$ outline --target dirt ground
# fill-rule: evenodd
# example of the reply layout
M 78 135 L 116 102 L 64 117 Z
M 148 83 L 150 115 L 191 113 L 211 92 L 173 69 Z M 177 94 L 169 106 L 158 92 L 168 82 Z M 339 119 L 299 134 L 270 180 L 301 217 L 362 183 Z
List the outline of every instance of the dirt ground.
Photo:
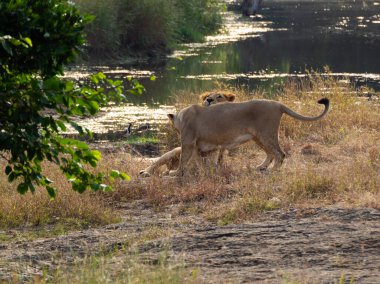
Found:
M 257 220 L 237 225 L 218 226 L 190 216 L 181 216 L 173 218 L 171 213 L 175 211 L 175 206 L 164 211 L 156 212 L 151 208 L 146 207 L 141 201 L 130 204 L 124 204 L 121 209 L 124 213 L 123 221 L 117 224 L 82 231 L 72 232 L 67 235 L 51 238 L 41 238 L 30 241 L 12 240 L 0 243 L 0 282 L 12 279 L 15 273 L 24 280 L 32 279 L 33 275 L 42 275 L 43 270 L 72 263 L 95 253 L 113 251 L 124 246 L 148 228 L 160 228 L 171 232 L 169 237 L 135 245 L 140 254 L 148 259 L 156 260 L 164 249 L 172 260 L 181 258 L 187 266 L 198 267 L 204 282 L 225 283 L 284 283 L 299 280 L 312 283 L 338 283 L 343 274 L 348 284 L 351 278 L 357 283 L 380 283 L 380 211 L 373 209 L 316 208 L 312 209 L 268 212 Z M 0 233 L 11 238 L 21 232 L 13 230 Z

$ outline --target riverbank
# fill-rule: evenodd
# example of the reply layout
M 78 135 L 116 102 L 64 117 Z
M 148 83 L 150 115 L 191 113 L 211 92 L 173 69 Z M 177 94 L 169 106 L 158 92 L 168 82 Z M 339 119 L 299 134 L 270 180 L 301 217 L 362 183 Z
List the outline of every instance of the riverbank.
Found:
M 200 92 L 207 91 L 221 85 L 234 86 L 245 86 L 252 91 L 259 89 L 264 91 L 269 95 L 275 96 L 278 89 L 289 78 L 305 78 L 312 69 L 328 77 L 348 80 L 359 88 L 364 86 L 380 91 L 380 76 L 379 72 L 380 58 L 377 54 L 379 47 L 379 12 L 375 2 L 369 1 L 367 5 L 360 1 L 347 1 L 347 5 L 340 5 L 338 1 L 301 1 L 296 5 L 291 1 L 276 0 L 263 3 L 263 9 L 253 18 L 244 17 L 239 13 L 229 11 L 222 13 L 223 27 L 219 34 L 207 37 L 203 43 L 180 44 L 172 54 L 163 60 L 146 58 L 131 62 L 125 59 L 109 60 L 88 65 L 73 66 L 65 75 L 71 79 L 80 80 L 90 73 L 101 71 L 111 78 L 125 80 L 129 76 L 139 79 L 146 90 L 143 96 L 128 96 L 128 101 L 136 106 L 144 106 L 139 113 L 145 113 L 148 105 L 149 111 L 158 106 L 162 108 L 172 104 L 171 97 L 180 92 Z M 114 120 L 128 121 L 128 117 L 121 115 Z M 324 72 L 326 65 L 330 68 L 329 72 Z M 149 80 L 152 75 L 156 77 L 155 81 Z
M 90 61 L 130 57 L 160 57 L 169 53 L 178 43 L 202 41 L 206 35 L 216 33 L 222 26 L 222 18 L 220 12 L 225 9 L 225 3 L 213 0 L 177 0 L 173 1 L 163 0 L 150 0 L 146 1 L 134 0 L 91 1 L 87 0 L 75 0 L 74 2 L 82 13 L 91 14 L 96 18 L 86 26 L 87 39 L 87 47 L 83 59 Z
M 138 172 L 151 164 L 151 160 L 123 150 L 105 154 L 99 168 L 103 170 L 115 169 L 126 172 L 132 177 L 130 182 L 113 181 L 116 192 L 76 194 L 69 189 L 51 166 L 49 170 L 56 186 L 60 188 L 57 199 L 52 201 L 41 188 L 33 195 L 20 196 L 16 191 L 16 185 L 3 180 L 2 197 L 0 201 L 1 223 L 0 269 L 1 279 L 15 277 L 21 279 L 51 279 L 64 282 L 71 276 L 83 283 L 95 278 L 106 277 L 111 281 L 133 277 L 137 267 L 177 279 L 178 284 L 188 279 L 200 282 L 209 276 L 221 277 L 231 282 L 247 278 L 251 280 L 282 279 L 301 282 L 307 279 L 317 279 L 322 282 L 338 281 L 341 277 L 372 282 L 377 273 L 374 265 L 378 260 L 376 242 L 379 236 L 380 164 L 380 114 L 379 109 L 380 97 L 378 93 L 368 95 L 365 89 L 355 89 L 344 81 L 326 79 L 316 76 L 307 81 L 291 81 L 282 86 L 279 100 L 298 112 L 307 115 L 313 115 L 321 111 L 315 101 L 327 95 L 331 101 L 331 110 L 323 120 L 315 122 L 300 122 L 288 117 L 283 118 L 280 129 L 280 143 L 287 156 L 281 170 L 261 174 L 253 169 L 264 157 L 264 153 L 254 144 L 244 145 L 226 157 L 227 166 L 220 170 L 207 167 L 188 176 L 183 185 L 169 177 L 140 178 Z M 250 94 L 241 89 L 234 90 L 240 101 L 252 96 L 259 98 L 265 94 L 258 92 Z M 178 108 L 198 100 L 195 94 L 177 99 Z M 278 267 L 284 273 L 259 269 L 270 264 Z M 244 267 L 255 273 L 249 275 L 237 273 Z M 265 248 L 269 249 L 267 257 L 259 257 L 258 253 Z M 285 259 L 297 259 L 297 268 L 291 263 Z M 74 261 L 82 266 L 78 270 L 71 265 Z M 305 265 L 303 272 L 297 269 L 301 263 Z M 237 270 L 231 269 L 230 263 L 236 263 Z M 134 263 L 126 261 L 136 256 Z M 307 265 L 312 265 L 314 271 L 308 270 Z M 111 262 L 113 268 L 105 269 Z M 162 140 L 166 144 L 172 140 Z
M 326 205 L 340 203 L 346 206 L 371 206 L 377 208 L 380 181 L 377 172 L 380 166 L 379 137 L 380 130 L 379 93 L 368 93 L 366 89 L 355 89 L 345 81 L 341 81 L 330 78 L 325 79 L 317 75 L 311 75 L 308 80 L 290 81 L 281 88 L 278 100 L 298 112 L 306 115 L 320 112 L 317 102 L 321 97 L 328 96 L 331 101 L 331 111 L 325 119 L 314 123 L 299 122 L 286 116 L 282 119 L 280 130 L 280 144 L 287 155 L 284 168 L 272 174 L 264 175 L 255 172 L 254 167 L 266 155 L 254 144 L 243 145 L 229 156 L 226 168 L 209 178 L 210 171 L 217 169 L 203 169 L 189 178 L 186 185 L 182 187 L 173 180 L 165 178 L 140 179 L 138 173 L 152 162 L 149 158 L 121 143 L 111 151 L 107 151 L 106 143 L 100 149 L 104 156 L 98 170 L 116 169 L 128 173 L 134 182 L 130 184 L 111 182 L 118 191 L 113 193 L 77 195 L 69 190 L 70 186 L 59 174 L 59 169 L 46 165 L 55 184 L 62 192 L 54 202 L 48 198 L 43 190 L 37 191 L 35 195 L 20 196 L 15 189 L 17 183 L 8 184 L 6 175 L 1 175 L 3 197 L 0 203 L 0 225 L 3 229 L 29 225 L 50 224 L 71 216 L 65 208 L 70 205 L 71 211 L 86 212 L 84 204 L 89 206 L 88 212 L 91 216 L 91 205 L 100 204 L 99 199 L 117 198 L 128 199 L 142 199 L 154 206 L 164 206 L 170 204 L 196 201 L 200 199 L 213 203 L 214 198 L 222 198 L 233 195 L 237 199 L 229 199 L 228 206 L 224 209 L 222 201 L 215 217 L 210 210 L 208 218 L 224 224 L 249 218 L 263 210 L 274 208 L 285 208 L 298 205 L 306 206 Z M 178 142 L 174 129 L 163 127 L 160 138 L 162 154 L 172 149 Z M 198 101 L 198 94 L 184 94 L 177 97 L 175 106 L 179 109 Z M 265 93 L 259 92 L 252 94 L 243 89 L 229 89 L 237 95 L 237 101 L 265 97 Z M 74 215 L 73 218 L 84 219 L 83 215 Z M 90 219 L 88 223 L 104 224 L 104 221 L 96 223 Z M 107 201 L 103 205 L 112 204 Z

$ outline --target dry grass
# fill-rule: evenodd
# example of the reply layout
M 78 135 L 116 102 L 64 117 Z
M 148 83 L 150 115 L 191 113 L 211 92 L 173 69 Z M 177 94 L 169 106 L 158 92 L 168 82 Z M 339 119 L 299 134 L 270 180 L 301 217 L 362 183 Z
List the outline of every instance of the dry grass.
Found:
M 175 261 L 169 261 L 164 250 L 157 260 L 151 260 L 145 259 L 136 255 L 124 254 L 126 253 L 107 256 L 95 257 L 88 257 L 80 267 L 74 266 L 69 269 L 65 267 L 62 270 L 58 269 L 56 273 L 48 282 L 41 279 L 36 279 L 36 283 L 126 283 L 203 283 L 198 275 L 198 269 L 193 269 L 184 266 L 184 262 L 179 259 Z
M 150 179 L 140 179 L 137 173 L 152 161 L 131 156 L 123 152 L 105 154 L 99 170 L 105 171 L 116 169 L 126 172 L 132 176 L 132 182 L 115 181 L 113 184 L 117 191 L 105 194 L 88 192 L 82 195 L 72 192 L 54 168 L 50 168 L 52 177 L 60 189 L 56 200 L 50 200 L 44 190 L 38 190 L 35 195 L 19 196 L 14 185 L 8 185 L 5 176 L 1 175 L 0 227 L 12 227 L 53 223 L 59 220 L 77 220 L 76 222 L 87 224 L 103 224 L 115 221 L 115 207 L 121 202 L 141 200 L 158 208 L 165 208 L 169 205 L 178 204 L 179 214 L 184 211 L 200 215 L 223 224 L 249 219 L 263 211 L 281 208 L 285 210 L 291 207 L 339 206 L 348 207 L 369 207 L 380 208 L 380 123 L 379 94 L 374 94 L 369 101 L 364 92 L 355 90 L 351 87 L 333 79 L 326 79 L 316 76 L 306 80 L 287 83 L 279 93 L 278 99 L 296 111 L 306 115 L 314 115 L 320 112 L 322 107 L 316 104 L 317 100 L 327 95 L 331 101 L 331 111 L 323 120 L 315 122 L 303 122 L 284 116 L 280 129 L 280 144 L 287 155 L 284 165 L 279 171 L 262 174 L 255 171 L 255 166 L 259 164 L 264 157 L 264 153 L 253 143 L 243 145 L 226 157 L 226 168 L 216 169 L 208 163 L 200 172 L 193 171 L 180 185 L 177 179 L 166 177 L 154 177 Z M 198 94 L 187 95 L 181 94 L 176 99 L 178 109 L 198 101 Z M 237 94 L 240 101 L 253 97 L 257 98 L 266 97 L 264 92 L 249 94 L 244 90 L 227 90 Z M 172 133 L 168 139 L 169 151 L 177 142 L 176 135 Z
M 24 195 L 20 195 L 17 191 L 17 182 L 9 184 L 4 173 L 0 174 L 0 192 L 2 197 L 0 200 L 0 228 L 30 227 L 34 226 L 50 224 L 59 225 L 63 233 L 67 230 L 77 229 L 89 226 L 106 224 L 116 222 L 120 219 L 118 215 L 101 195 L 92 192 L 88 192 L 81 194 L 73 191 L 68 183 L 63 177 L 56 166 L 49 164 L 45 167 L 49 169 L 49 177 L 54 181 L 54 185 L 59 189 L 56 199 L 50 199 L 45 189 L 39 187 L 34 194 L 29 192 Z
M 380 138 L 379 94 L 373 94 L 369 100 L 364 90 L 355 90 L 350 86 L 334 79 L 310 76 L 309 80 L 288 82 L 279 93 L 278 100 L 300 113 L 307 115 L 315 115 L 321 111 L 321 106 L 315 103 L 322 97 L 327 96 L 331 101 L 331 110 L 324 120 L 313 122 L 303 122 L 284 116 L 280 130 L 280 143 L 287 154 L 284 165 L 279 171 L 262 174 L 255 171 L 255 166 L 259 164 L 264 157 L 264 153 L 254 144 L 243 145 L 226 159 L 227 167 L 219 171 L 208 165 L 200 173 L 192 172 L 181 186 L 176 179 L 164 178 L 154 178 L 142 181 L 136 180 L 129 190 L 128 198 L 141 198 L 158 207 L 170 204 L 182 204 L 181 208 L 191 208 L 191 212 L 201 213 L 207 218 L 223 223 L 236 222 L 251 218 L 264 210 L 272 210 L 278 208 L 328 206 L 336 205 L 346 207 L 380 207 Z M 197 101 L 197 95 L 186 96 L 182 94 L 176 98 L 178 108 Z M 253 97 L 244 90 L 228 90 L 238 94 L 239 101 Z M 259 92 L 252 95 L 257 98 L 265 97 L 265 93 Z
M 365 90 L 358 91 L 335 80 L 314 77 L 309 81 L 288 82 L 279 93 L 278 99 L 293 109 L 305 115 L 315 115 L 323 108 L 315 103 L 320 97 L 328 96 L 331 101 L 331 111 L 323 120 L 315 122 L 300 122 L 285 116 L 280 126 L 280 142 L 287 155 L 283 167 L 279 170 L 261 174 L 254 169 L 266 155 L 253 143 L 243 145 L 228 155 L 225 168 L 217 169 L 206 160 L 204 167 L 198 171 L 191 169 L 187 177 L 180 184 L 176 178 L 160 177 L 141 179 L 138 173 L 152 162 L 148 159 L 144 159 L 121 152 L 105 154 L 97 170 L 108 171 L 112 169 L 126 172 L 132 176 L 132 182 L 114 181 L 113 186 L 118 190 L 108 193 L 90 192 L 80 195 L 71 190 L 56 168 L 49 166 L 50 176 L 59 190 L 56 200 L 50 200 L 46 192 L 40 188 L 34 195 L 19 196 L 15 184 L 9 185 L 4 175 L 0 175 L 0 228 L 20 227 L 44 224 L 67 224 L 66 230 L 92 225 L 100 225 L 118 221 L 116 209 L 119 203 L 140 200 L 160 210 L 171 210 L 171 217 L 175 218 L 184 213 L 191 216 L 186 221 L 191 222 L 192 216 L 200 216 L 222 225 L 250 220 L 269 210 L 281 209 L 335 206 L 352 208 L 365 207 L 380 208 L 380 95 L 375 93 L 370 100 L 365 96 Z M 104 256 L 92 256 L 76 267 L 60 267 L 48 282 L 65 283 L 69 280 L 76 283 L 108 282 L 117 283 L 184 283 L 202 283 L 197 271 L 182 265 L 168 261 L 165 255 L 157 262 L 153 263 L 122 251 Z M 172 234 L 161 229 L 136 238 L 132 243 L 138 243 Z M 198 94 L 187 96 L 183 94 L 176 98 L 178 108 L 198 101 Z M 241 102 L 252 97 L 261 98 L 267 95 L 261 91 L 250 95 L 244 90 L 227 90 L 237 93 Z M 168 138 L 168 151 L 178 142 L 173 132 Z M 35 283 L 44 283 L 45 279 L 35 279 Z M 185 219 L 177 218 L 178 222 Z

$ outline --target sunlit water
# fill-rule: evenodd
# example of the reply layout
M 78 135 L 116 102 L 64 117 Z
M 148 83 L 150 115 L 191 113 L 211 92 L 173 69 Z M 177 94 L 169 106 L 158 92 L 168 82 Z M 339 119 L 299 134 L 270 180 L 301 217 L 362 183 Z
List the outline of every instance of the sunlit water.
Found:
M 157 124 L 166 121 L 166 114 L 174 109 L 169 105 L 170 99 L 175 93 L 182 91 L 197 93 L 214 88 L 219 83 L 235 86 L 243 86 L 251 90 L 259 88 L 269 93 L 276 93 L 279 86 L 290 77 L 305 77 L 308 69 L 323 72 L 325 66 L 329 66 L 331 73 L 322 75 L 347 79 L 359 86 L 365 85 L 380 91 L 380 1 L 285 1 L 264 1 L 260 14 L 250 18 L 242 17 L 239 12 L 229 11 L 224 14 L 226 25 L 220 34 L 207 37 L 204 43 L 183 44 L 165 60 L 131 65 L 112 64 L 105 66 L 84 66 L 76 67 L 66 73 L 66 77 L 80 79 L 95 71 L 102 71 L 112 78 L 124 79 L 131 75 L 142 82 L 146 89 L 145 95 L 130 97 L 129 101 L 132 105 L 115 106 L 105 109 L 98 117 L 81 121 L 86 126 L 97 133 L 123 129 L 130 122 L 137 126 L 144 123 Z M 148 79 L 153 75 L 157 76 L 155 82 Z

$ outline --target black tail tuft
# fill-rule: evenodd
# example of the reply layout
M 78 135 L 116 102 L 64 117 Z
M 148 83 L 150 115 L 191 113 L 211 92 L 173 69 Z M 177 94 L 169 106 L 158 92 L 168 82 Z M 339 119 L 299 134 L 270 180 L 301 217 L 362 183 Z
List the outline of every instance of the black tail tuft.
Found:
M 323 98 L 319 100 L 318 103 L 321 104 L 325 104 L 323 105 L 328 106 L 330 102 L 328 98 Z

